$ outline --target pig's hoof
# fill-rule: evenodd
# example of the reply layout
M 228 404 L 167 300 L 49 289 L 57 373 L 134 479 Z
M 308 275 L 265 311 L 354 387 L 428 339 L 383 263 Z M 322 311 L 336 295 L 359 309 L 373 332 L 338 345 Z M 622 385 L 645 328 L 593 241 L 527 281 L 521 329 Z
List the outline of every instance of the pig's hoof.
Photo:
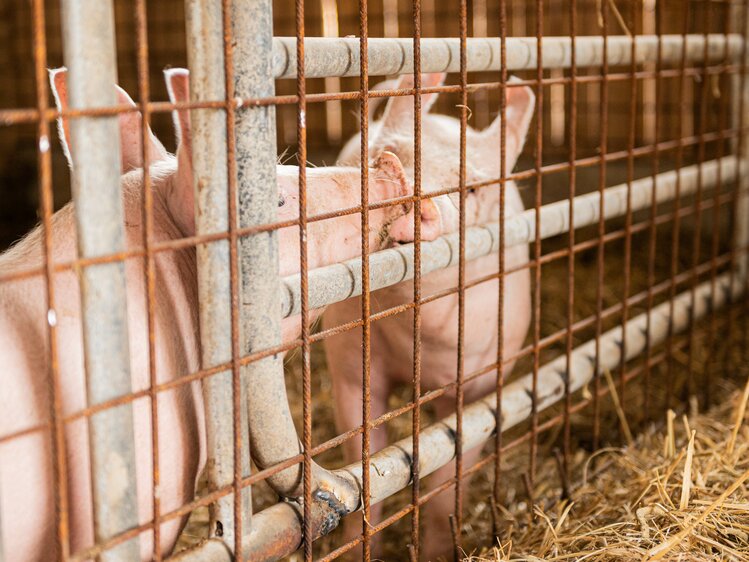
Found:
M 324 505 L 325 516 L 320 526 L 320 532 L 322 536 L 327 535 L 339 526 L 341 520 L 348 512 L 344 504 L 330 491 L 322 489 L 317 489 L 313 494 L 313 498 Z

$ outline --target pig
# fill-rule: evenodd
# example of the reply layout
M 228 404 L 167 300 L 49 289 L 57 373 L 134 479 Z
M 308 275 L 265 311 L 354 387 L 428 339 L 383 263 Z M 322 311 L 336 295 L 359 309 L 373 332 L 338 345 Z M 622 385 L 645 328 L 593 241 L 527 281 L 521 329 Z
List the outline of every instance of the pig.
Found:
M 75 267 L 54 274 L 55 311 L 47 311 L 43 276 L 29 276 L 0 284 L 0 356 L 5 364 L 0 402 L 0 509 L 6 561 L 44 560 L 56 557 L 50 431 L 38 427 L 47 424 L 50 409 L 48 321 L 56 324 L 60 400 L 63 416 L 70 417 L 87 406 L 81 325 L 80 284 Z M 153 191 L 153 245 L 195 235 L 189 112 L 181 111 L 174 116 L 179 140 L 176 158 L 148 131 L 149 170 L 143 171 L 141 115 L 134 110 L 120 115 L 122 195 L 127 250 L 142 249 L 143 173 L 149 174 Z M 153 321 L 155 336 L 155 374 L 158 385 L 170 382 L 200 369 L 196 254 L 193 247 L 155 253 L 155 294 Z M 159 498 L 162 515 L 194 499 L 196 481 L 206 462 L 205 415 L 199 381 L 158 393 Z M 69 506 L 69 549 L 75 553 L 94 543 L 88 429 L 85 417 L 66 421 L 64 430 Z M 149 351 L 144 260 L 139 257 L 125 260 L 128 331 L 133 392 L 149 389 Z M 354 214 L 308 225 L 310 268 L 351 258 L 359 253 L 360 217 Z M 308 169 L 309 215 L 359 205 L 360 170 L 339 167 Z M 152 454 L 150 402 L 147 395 L 132 402 L 135 437 L 138 521 L 144 525 L 153 519 Z M 370 198 L 375 202 L 413 193 L 398 158 L 385 152 L 370 169 Z M 41 267 L 43 260 L 43 231 L 38 227 L 0 256 L 0 272 L 5 275 Z M 73 202 L 54 213 L 50 226 L 52 242 L 50 260 L 57 264 L 77 259 Z M 375 249 L 387 243 L 391 227 L 407 233 L 398 221 L 409 223 L 408 209 L 398 205 L 371 211 L 370 242 Z M 279 220 L 294 219 L 298 214 L 298 167 L 278 166 Z M 284 275 L 299 271 L 298 227 L 280 230 L 280 272 Z M 188 101 L 188 72 L 180 68 L 165 72 L 172 102 Z M 169 554 L 186 519 L 182 516 L 161 524 L 159 550 Z M 60 69 L 49 73 L 58 109 L 67 108 L 66 70 Z M 66 121 L 59 121 L 61 142 L 71 168 L 75 164 L 75 147 L 70 144 Z M 154 549 L 151 530 L 139 536 L 141 559 L 150 559 Z M 299 318 L 284 321 L 284 340 L 297 337 Z M 132 99 L 118 86 L 118 103 L 136 108 Z
M 413 311 L 407 311 L 371 323 L 371 419 L 386 414 L 388 398 L 396 384 L 411 384 L 413 373 Z M 452 294 L 421 306 L 421 391 L 434 390 L 456 381 L 458 345 L 458 294 Z M 438 94 L 422 95 L 422 193 L 428 193 L 459 184 L 460 122 L 452 117 L 428 113 Z M 351 330 L 324 341 L 336 405 L 337 431 L 344 432 L 361 424 L 362 377 L 361 330 Z M 465 290 L 464 371 L 467 375 L 497 362 L 497 328 L 500 302 L 499 283 L 496 277 Z M 370 125 L 369 155 L 374 158 L 389 150 L 400 158 L 410 180 L 414 175 L 413 97 L 390 97 L 381 120 Z M 518 352 L 525 338 L 531 317 L 529 271 L 525 269 L 506 276 L 504 291 L 504 353 L 507 358 Z M 479 131 L 467 126 L 466 180 L 468 184 L 500 177 L 499 151 L 501 120 L 499 116 L 488 128 Z M 530 88 L 507 88 L 506 133 L 506 171 L 511 172 L 523 147 L 533 114 L 536 99 Z M 421 557 L 427 561 L 449 553 L 452 545 L 448 515 L 454 511 L 454 488 L 431 499 L 422 511 L 423 527 L 429 530 L 429 539 L 421 542 Z M 499 220 L 500 196 L 497 184 L 467 191 L 465 203 L 466 225 L 471 226 Z M 459 194 L 440 195 L 433 199 L 437 209 L 422 226 L 422 239 L 459 230 Z M 371 294 L 372 314 L 413 300 L 413 282 L 405 282 Z M 328 307 L 322 322 L 327 329 L 361 317 L 361 298 L 353 299 Z M 458 286 L 458 266 L 429 274 L 422 279 L 423 297 Z M 464 385 L 466 404 L 489 394 L 495 388 L 496 368 Z M 496 254 L 465 263 L 466 283 L 499 272 Z M 507 218 L 522 212 L 524 207 L 516 184 L 506 182 L 505 211 Z M 506 270 L 528 263 L 528 246 L 516 246 L 505 250 Z M 456 393 L 453 389 L 432 402 L 438 419 L 453 413 Z M 350 140 L 339 156 L 339 165 L 359 165 L 359 136 Z M 344 449 L 349 463 L 360 457 L 361 437 L 347 441 Z M 386 432 L 382 426 L 371 433 L 372 452 L 386 446 Z M 454 476 L 454 463 L 437 471 L 433 479 L 440 483 Z M 423 87 L 438 86 L 444 82 L 445 74 L 424 75 Z M 463 451 L 464 467 L 472 466 L 481 451 Z M 403 76 L 396 88 L 413 89 L 413 75 Z M 361 519 L 349 523 L 348 536 L 361 532 Z M 379 522 L 381 506 L 372 506 L 372 523 Z M 511 371 L 512 363 L 503 369 L 503 377 Z

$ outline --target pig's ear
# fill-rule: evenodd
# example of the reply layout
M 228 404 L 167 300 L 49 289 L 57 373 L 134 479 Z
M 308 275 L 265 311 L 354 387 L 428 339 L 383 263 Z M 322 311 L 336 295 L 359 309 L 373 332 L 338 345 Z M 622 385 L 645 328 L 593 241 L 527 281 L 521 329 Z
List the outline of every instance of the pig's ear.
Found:
M 144 164 L 143 157 L 141 128 L 143 124 L 142 115 L 140 111 L 129 111 L 119 114 L 122 172 L 123 174 L 133 169 L 142 168 Z M 168 152 L 148 127 L 147 134 L 148 164 L 150 165 L 166 158 Z M 135 108 L 136 104 L 123 88 L 116 86 L 118 105 L 125 105 Z
M 379 201 L 412 195 L 413 190 L 411 185 L 407 178 L 401 162 L 397 156 L 391 152 L 386 151 L 379 155 L 374 164 L 375 192 L 369 197 L 374 201 Z
M 67 79 L 67 70 L 64 66 L 59 68 L 49 70 L 49 76 L 50 84 L 57 109 L 60 112 L 68 107 Z M 60 116 L 57 120 L 58 133 L 62 149 L 66 158 L 69 168 L 73 167 L 72 157 L 70 151 L 70 133 L 68 120 Z
M 386 107 L 383 114 L 381 131 L 394 130 L 401 128 L 406 124 L 413 122 L 413 115 L 414 101 L 412 96 L 396 96 L 388 99 Z M 432 73 L 422 75 L 422 88 L 429 88 L 443 85 L 446 75 L 445 73 Z M 427 113 L 439 96 L 437 93 L 429 93 L 421 95 L 422 105 L 422 114 Z M 397 89 L 414 89 L 414 76 L 410 74 L 402 75 L 395 87 Z
M 506 169 L 508 173 L 513 169 L 522 150 L 535 112 L 535 95 L 529 87 L 515 87 L 506 88 L 506 140 L 507 144 L 506 153 Z M 495 157 L 490 160 L 495 162 L 501 136 L 501 114 L 491 125 L 481 132 L 480 142 L 484 150 L 492 150 Z M 510 78 L 509 83 L 519 82 L 518 78 Z M 483 150 L 480 146 L 477 150 Z
M 173 110 L 173 118 L 177 143 L 177 173 L 173 189 L 168 198 L 167 204 L 175 220 L 184 234 L 191 235 L 195 233 L 195 220 L 194 195 L 192 165 L 192 147 L 190 113 L 188 109 Z M 189 78 L 189 70 L 182 68 L 171 68 L 164 71 L 165 80 L 170 102 L 175 103 L 185 103 L 190 101 Z
M 130 111 L 119 115 L 121 162 L 121 171 L 124 173 L 143 166 L 142 139 L 141 133 L 142 117 L 140 112 Z M 49 70 L 50 83 L 57 109 L 61 112 L 67 110 L 69 106 L 67 83 L 67 71 L 65 67 Z M 73 165 L 71 150 L 69 119 L 60 116 L 57 121 L 61 145 L 69 165 L 72 169 Z M 149 128 L 148 133 L 149 142 L 148 148 L 149 164 L 166 158 L 167 152 Z M 118 105 L 137 106 L 127 93 L 120 87 L 115 85 Z
M 441 73 L 422 74 L 422 88 L 429 88 L 441 86 L 444 84 L 447 74 L 443 72 Z M 427 94 L 422 94 L 422 113 L 427 113 L 438 99 L 439 93 L 429 93 Z
M 376 183 L 377 190 L 372 200 L 384 200 L 413 195 L 413 190 L 400 161 L 395 154 L 385 151 L 380 155 L 375 163 Z M 442 224 L 441 215 L 438 208 L 432 199 L 421 199 L 421 240 L 432 240 L 442 234 Z M 401 216 L 392 223 L 390 230 L 390 236 L 397 242 L 405 243 L 414 241 L 414 210 L 412 205 L 410 211 L 405 216 Z
M 179 103 L 188 102 L 190 98 L 189 83 L 189 70 L 182 68 L 169 68 L 164 71 L 165 80 L 169 98 L 172 103 Z M 184 146 L 189 149 L 191 148 L 191 128 L 190 123 L 189 110 L 185 109 L 172 111 L 173 119 L 178 146 Z

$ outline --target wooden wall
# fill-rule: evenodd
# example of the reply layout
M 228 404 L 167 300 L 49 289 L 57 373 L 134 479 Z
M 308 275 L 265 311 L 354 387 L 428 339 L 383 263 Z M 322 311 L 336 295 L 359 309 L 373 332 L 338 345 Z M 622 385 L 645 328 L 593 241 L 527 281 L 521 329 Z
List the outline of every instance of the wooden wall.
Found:
M 36 145 L 34 124 L 0 127 L 0 230 L 0 249 L 35 221 L 36 191 Z M 30 0 L 5 0 L 0 3 L 0 39 L 5 47 L 0 50 L 0 108 L 26 108 L 35 105 Z M 149 62 L 152 99 L 166 100 L 161 72 L 164 67 L 186 65 L 183 0 L 149 0 L 148 5 Z M 342 142 L 356 132 L 358 124 L 358 103 L 313 103 L 308 110 L 309 159 L 315 164 L 332 163 Z M 661 139 L 677 138 L 682 127 L 690 135 L 698 128 L 700 83 L 690 77 L 686 85 L 684 104 L 679 107 L 679 79 L 663 79 L 663 104 L 661 108 Z M 118 68 L 121 85 L 133 94 L 137 91 L 136 77 L 134 0 L 115 0 L 117 28 Z M 544 158 L 559 159 L 566 155 L 566 106 L 569 102 L 566 86 L 545 87 L 544 128 Z M 371 37 L 391 36 L 412 37 L 412 3 L 407 0 L 370 0 L 369 5 L 369 33 Z M 592 82 L 579 86 L 578 111 L 578 141 L 580 156 L 596 154 L 600 140 L 600 82 Z M 338 35 L 359 35 L 358 2 L 354 0 L 308 0 L 306 4 L 306 31 L 309 36 L 323 35 L 323 5 L 338 7 Z M 422 36 L 455 36 L 459 35 L 458 1 L 422 0 Z M 613 82 L 609 88 L 609 150 L 625 148 L 629 125 L 629 88 L 627 82 Z M 469 3 L 469 34 L 497 36 L 499 32 L 498 0 L 474 0 Z M 536 35 L 535 1 L 507 0 L 509 35 Z M 46 33 L 49 67 L 62 65 L 62 55 L 59 0 L 46 0 Z M 726 3 L 694 2 L 686 31 L 704 33 L 707 9 L 712 9 L 710 30 L 718 33 L 726 27 Z M 636 21 L 632 22 L 630 1 L 616 0 L 623 13 L 624 26 L 610 13 L 608 33 L 647 32 L 648 12 L 638 0 Z M 565 35 L 569 33 L 568 0 L 545 0 L 544 34 Z M 286 105 L 278 110 L 279 153 L 294 154 L 295 148 L 295 107 Z M 482 127 L 489 123 L 498 108 L 496 93 L 471 95 L 472 125 Z M 578 34 L 592 35 L 601 34 L 596 0 L 578 0 Z M 275 35 L 294 35 L 294 0 L 274 0 Z M 663 0 L 663 33 L 684 32 L 684 0 Z M 68 175 L 61 153 L 54 142 L 54 185 L 58 207 L 69 198 Z M 652 142 L 652 123 L 647 123 L 644 95 L 642 82 L 638 92 L 637 144 Z M 337 81 L 309 80 L 308 92 L 358 90 L 358 78 Z M 154 116 L 154 129 L 170 150 L 174 145 L 170 115 L 162 114 Z M 458 95 L 442 96 L 437 111 L 454 114 Z M 290 80 L 277 83 L 278 94 L 293 93 L 296 85 Z M 470 81 L 497 81 L 498 72 L 470 76 Z M 727 91 L 712 83 L 710 95 L 727 99 Z M 715 126 L 716 111 L 709 111 L 711 121 L 704 126 Z M 584 69 L 579 74 L 597 74 L 600 69 Z M 611 69 L 623 73 L 628 69 Z M 523 76 L 533 78 L 533 72 Z M 531 142 L 526 149 L 530 155 Z

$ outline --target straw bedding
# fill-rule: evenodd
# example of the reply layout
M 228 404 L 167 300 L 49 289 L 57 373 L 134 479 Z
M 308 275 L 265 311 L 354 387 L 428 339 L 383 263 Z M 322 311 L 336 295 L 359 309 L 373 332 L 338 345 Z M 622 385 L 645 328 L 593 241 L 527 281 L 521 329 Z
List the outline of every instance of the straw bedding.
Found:
M 749 560 L 749 424 L 747 419 L 748 381 L 745 388 L 731 393 L 724 387 L 719 391 L 730 397 L 703 415 L 677 415 L 669 409 L 662 424 L 642 432 L 629 446 L 604 448 L 589 456 L 579 451 L 572 460 L 570 499 L 561 499 L 557 464 L 551 459 L 539 466 L 537 494 L 532 503 L 525 497 L 493 512 L 499 528 L 497 546 L 466 558 L 466 562 L 525 560 L 589 560 L 594 561 L 627 560 Z

